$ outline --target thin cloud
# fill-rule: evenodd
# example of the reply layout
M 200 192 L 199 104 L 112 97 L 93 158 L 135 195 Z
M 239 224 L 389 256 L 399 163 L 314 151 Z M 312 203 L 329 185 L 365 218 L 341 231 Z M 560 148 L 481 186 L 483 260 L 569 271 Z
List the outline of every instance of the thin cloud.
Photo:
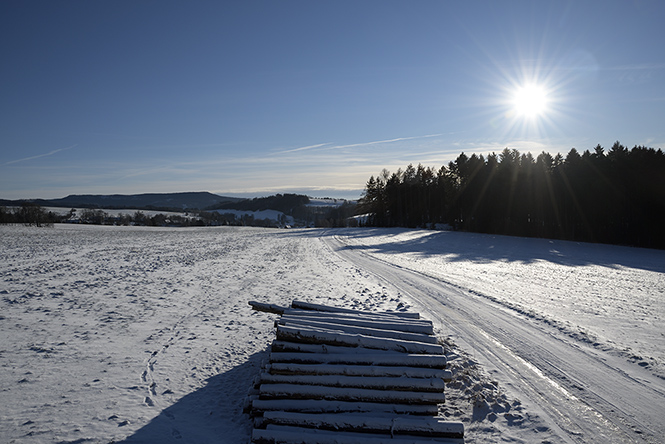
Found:
M 9 165 L 41 158 L 51 156 L 60 152 L 71 149 L 77 146 L 79 144 L 76 144 L 71 146 L 50 151 L 50 152 L 43 154 L 35 156 L 28 157 L 14 160 L 4 163 L 4 165 Z

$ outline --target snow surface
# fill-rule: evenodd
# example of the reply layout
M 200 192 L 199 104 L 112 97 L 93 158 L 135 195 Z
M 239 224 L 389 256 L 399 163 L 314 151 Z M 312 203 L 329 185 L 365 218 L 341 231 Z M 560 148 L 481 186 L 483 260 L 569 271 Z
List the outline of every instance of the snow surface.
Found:
M 653 374 L 663 375 L 663 332 L 665 251 L 445 232 L 398 230 L 282 230 L 238 227 L 168 228 L 56 225 L 53 229 L 0 225 L 0 442 L 29 443 L 246 443 L 253 425 L 241 408 L 275 335 L 273 315 L 252 311 L 249 299 L 286 306 L 294 299 L 355 309 L 402 310 L 420 306 L 403 291 L 347 259 L 330 239 L 334 236 L 346 245 L 348 254 L 359 253 L 431 276 L 517 311 L 533 322 L 547 322 L 580 343 L 615 352 L 630 365 Z M 602 442 L 583 432 L 574 440 L 562 436 L 534 409 L 500 388 L 509 375 L 494 372 L 489 379 L 478 360 L 447 338 L 445 345 L 451 356 L 455 378 L 446 392 L 446 417 L 466 422 L 466 442 Z
M 665 251 L 563 241 L 454 232 L 450 231 L 402 230 L 388 230 L 354 231 L 344 238 L 349 245 L 365 249 L 374 257 L 441 279 L 495 300 L 522 313 L 551 322 L 572 335 L 599 346 L 612 347 L 630 354 L 629 358 L 665 377 Z

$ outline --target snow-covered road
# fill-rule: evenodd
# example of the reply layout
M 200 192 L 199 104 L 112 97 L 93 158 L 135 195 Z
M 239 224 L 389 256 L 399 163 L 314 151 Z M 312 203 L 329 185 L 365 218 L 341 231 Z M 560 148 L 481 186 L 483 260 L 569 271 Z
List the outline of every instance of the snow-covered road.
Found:
M 665 381 L 643 366 L 628 361 L 623 355 L 603 346 L 576 339 L 566 330 L 549 321 L 513 308 L 497 299 L 483 295 L 488 290 L 479 285 L 480 290 L 459 285 L 444 279 L 432 272 L 423 272 L 423 260 L 410 262 L 396 259 L 395 252 L 410 253 L 400 241 L 404 241 L 403 232 L 396 233 L 391 242 L 392 254 L 386 254 L 386 244 L 374 245 L 355 230 L 342 235 L 332 235 L 325 238 L 326 243 L 343 258 L 363 269 L 371 272 L 408 297 L 416 310 L 438 323 L 443 333 L 451 336 L 460 347 L 473 355 L 495 379 L 499 381 L 510 395 L 518 398 L 545 425 L 530 429 L 521 429 L 515 439 L 529 442 L 602 443 L 660 442 L 665 434 Z M 534 294 L 534 299 L 545 296 Z M 514 243 L 520 239 L 508 239 Z

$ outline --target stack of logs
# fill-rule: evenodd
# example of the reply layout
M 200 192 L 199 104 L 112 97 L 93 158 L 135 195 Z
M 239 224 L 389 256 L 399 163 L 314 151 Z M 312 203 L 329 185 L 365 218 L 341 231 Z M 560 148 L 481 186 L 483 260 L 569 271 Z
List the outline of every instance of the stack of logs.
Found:
M 355 311 L 294 301 L 290 308 L 250 301 L 253 309 L 282 315 L 276 322 L 276 340 L 272 345 L 269 362 L 257 380 L 256 392 L 250 399 L 248 407 L 255 420 L 251 444 L 377 444 L 464 443 L 463 423 L 444 421 L 437 417 L 439 404 L 444 403 L 444 382 L 451 379 L 443 349 L 433 335 L 433 323 L 420 319 L 418 313 Z

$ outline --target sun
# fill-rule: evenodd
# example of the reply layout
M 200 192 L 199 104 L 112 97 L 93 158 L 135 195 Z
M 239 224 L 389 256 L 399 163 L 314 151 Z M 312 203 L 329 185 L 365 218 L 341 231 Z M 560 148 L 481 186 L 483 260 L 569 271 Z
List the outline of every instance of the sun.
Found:
M 513 104 L 516 115 L 531 119 L 541 116 L 547 111 L 548 103 L 548 97 L 547 90 L 542 86 L 534 84 L 527 84 L 516 89 L 513 96 Z

